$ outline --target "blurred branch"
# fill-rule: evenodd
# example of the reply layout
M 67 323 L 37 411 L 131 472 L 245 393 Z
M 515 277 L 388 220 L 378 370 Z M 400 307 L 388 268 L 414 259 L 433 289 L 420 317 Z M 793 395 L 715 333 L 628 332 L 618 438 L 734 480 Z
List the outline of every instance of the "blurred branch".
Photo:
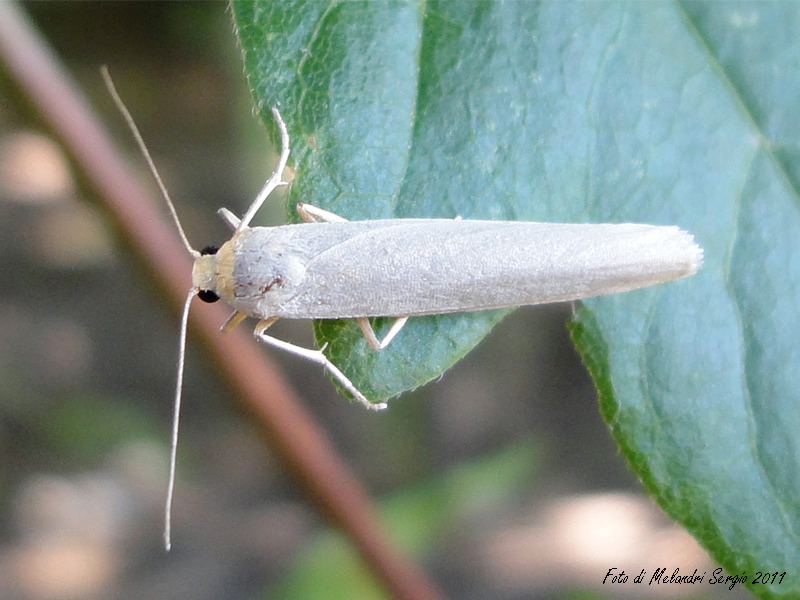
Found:
M 312 420 L 286 382 L 264 358 L 250 337 L 241 331 L 222 335 L 218 328 L 227 316 L 223 308 L 210 306 L 205 310 L 196 310 L 190 324 L 195 339 L 199 339 L 218 375 L 257 419 L 266 433 L 265 438 L 305 490 L 308 497 L 333 525 L 347 534 L 373 572 L 396 599 L 433 600 L 440 597 L 439 592 L 416 567 L 402 558 L 383 533 L 374 507 L 355 477 L 336 454 L 323 432 Z M 10 2 L 0 2 L 0 67 L 21 92 L 21 98 L 34 108 L 49 130 L 61 143 L 71 158 L 86 188 L 92 192 L 111 220 L 134 257 L 150 275 L 173 312 L 178 312 L 190 284 L 191 264 L 171 225 L 165 222 L 160 208 L 148 197 L 88 104 L 57 59 L 17 5 Z

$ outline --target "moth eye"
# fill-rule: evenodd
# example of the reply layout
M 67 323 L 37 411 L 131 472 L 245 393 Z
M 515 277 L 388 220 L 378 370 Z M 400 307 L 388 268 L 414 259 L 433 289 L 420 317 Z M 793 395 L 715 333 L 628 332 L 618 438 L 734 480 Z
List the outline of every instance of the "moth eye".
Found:
M 199 290 L 197 293 L 198 298 L 204 302 L 209 303 L 213 303 L 221 299 L 220 298 L 217 293 L 211 290 Z
M 218 251 L 218 247 L 214 246 L 207 246 L 201 250 L 200 254 L 204 256 L 207 255 L 213 255 L 217 253 Z

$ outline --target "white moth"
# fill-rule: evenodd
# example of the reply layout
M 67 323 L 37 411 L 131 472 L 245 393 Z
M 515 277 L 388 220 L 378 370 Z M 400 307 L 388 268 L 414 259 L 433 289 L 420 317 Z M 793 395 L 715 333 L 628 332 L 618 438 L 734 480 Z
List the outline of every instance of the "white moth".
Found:
M 282 136 L 279 164 L 241 220 L 224 208 L 218 212 L 235 232 L 221 248 L 198 252 L 189 244 L 176 212 L 135 124 L 104 70 L 108 88 L 131 129 L 165 197 L 184 244 L 194 258 L 193 283 L 183 309 L 164 537 L 166 548 L 170 548 L 170 526 L 188 311 L 193 296 L 210 303 L 221 299 L 235 310 L 221 329 L 226 332 L 249 316 L 258 319 L 254 334 L 258 340 L 321 364 L 360 404 L 375 411 L 386 407 L 385 403 L 371 403 L 320 350 L 306 349 L 267 335 L 265 330 L 278 319 L 356 319 L 372 349 L 382 350 L 400 330 L 409 317 L 577 300 L 602 295 L 619 293 L 692 275 L 701 267 L 703 253 L 690 234 L 676 227 L 633 224 L 568 224 L 432 219 L 396 219 L 350 222 L 334 214 L 306 204 L 297 204 L 297 212 L 306 223 L 272 227 L 249 227 L 250 220 L 273 190 L 285 184 L 281 178 L 290 153 L 288 131 L 276 107 L 271 110 Z M 369 322 L 370 317 L 397 317 L 384 339 L 378 340 Z

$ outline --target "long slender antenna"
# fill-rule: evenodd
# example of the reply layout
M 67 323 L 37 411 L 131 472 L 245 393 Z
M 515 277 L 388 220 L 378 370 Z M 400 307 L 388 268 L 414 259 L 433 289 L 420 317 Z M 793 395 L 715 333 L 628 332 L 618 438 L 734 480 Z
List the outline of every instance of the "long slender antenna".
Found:
M 289 137 L 287 128 L 277 108 L 273 107 L 271 110 L 272 114 L 276 121 L 280 132 L 281 142 L 281 151 L 278 163 L 274 172 L 266 182 L 257 196 L 241 220 L 236 230 L 237 234 L 247 228 L 253 217 L 270 194 L 278 187 L 287 184 L 281 180 L 282 175 L 287 163 L 290 152 L 289 143 Z
M 124 118 L 136 141 L 166 201 L 181 238 L 185 246 L 191 255 L 195 258 L 199 257 L 200 253 L 193 248 L 189 242 L 180 222 L 177 212 L 172 202 L 168 192 L 159 174 L 142 137 L 130 113 L 120 97 L 116 89 L 106 66 L 101 66 L 101 73 L 110 94 L 118 109 Z
M 171 516 L 175 482 L 179 428 L 185 358 L 186 341 L 189 309 L 191 303 L 198 290 L 192 289 L 187 296 L 182 313 L 180 334 L 179 357 L 177 371 L 177 381 L 175 394 L 172 433 L 170 449 L 169 476 L 165 512 L 164 541 L 166 551 L 171 550 Z
M 171 550 L 171 516 L 176 474 L 177 448 L 184 372 L 188 318 L 191 302 L 199 290 L 192 288 L 186 298 L 182 313 L 180 331 L 179 352 L 170 450 L 169 475 L 165 511 L 164 542 L 166 551 Z M 200 257 L 201 253 L 195 250 L 190 244 L 181 224 L 175 208 L 142 137 L 129 111 L 120 97 L 111 78 L 106 66 L 101 66 L 101 73 L 110 94 L 132 133 L 159 187 L 166 202 L 184 245 L 194 258 Z

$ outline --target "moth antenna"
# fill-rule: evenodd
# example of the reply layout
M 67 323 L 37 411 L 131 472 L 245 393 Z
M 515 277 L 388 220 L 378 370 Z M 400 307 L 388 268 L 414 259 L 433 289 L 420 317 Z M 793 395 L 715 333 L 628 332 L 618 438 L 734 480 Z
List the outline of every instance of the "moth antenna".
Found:
M 160 189 L 163 196 L 166 201 L 183 243 L 191 255 L 195 258 L 199 257 L 200 253 L 193 248 L 189 242 L 180 222 L 178 215 L 164 183 L 160 176 L 142 137 L 129 111 L 122 100 L 117 91 L 106 66 L 101 66 L 101 72 L 107 88 L 115 104 L 122 115 L 132 133 L 135 140 L 148 165 L 150 170 Z
M 247 228 L 253 217 L 270 194 L 278 187 L 285 184 L 281 179 L 282 174 L 286 166 L 290 152 L 289 141 L 289 137 L 286 125 L 276 107 L 272 107 L 271 111 L 279 129 L 281 141 L 281 150 L 278 163 L 274 172 L 265 183 L 255 199 L 242 218 L 236 230 L 237 234 Z
M 185 357 L 187 329 L 189 309 L 192 301 L 198 290 L 192 288 L 187 296 L 182 313 L 180 333 L 179 352 L 172 430 L 170 449 L 169 474 L 165 510 L 164 542 L 166 552 L 171 550 L 171 517 L 176 473 L 177 449 L 179 430 L 179 422 L 181 405 Z

